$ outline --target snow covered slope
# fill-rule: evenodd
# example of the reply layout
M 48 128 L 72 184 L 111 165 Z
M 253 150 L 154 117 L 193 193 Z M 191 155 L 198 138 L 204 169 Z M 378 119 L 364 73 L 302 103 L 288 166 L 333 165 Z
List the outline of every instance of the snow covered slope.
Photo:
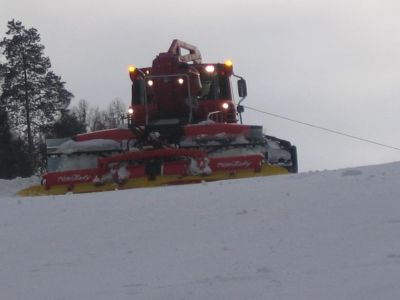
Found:
M 25 182 L 20 181 L 0 181 L 0 299 L 7 299 L 261 299 L 400 299 L 400 163 L 350 169 L 182 186 L 51 197 L 21 198 L 11 194 Z

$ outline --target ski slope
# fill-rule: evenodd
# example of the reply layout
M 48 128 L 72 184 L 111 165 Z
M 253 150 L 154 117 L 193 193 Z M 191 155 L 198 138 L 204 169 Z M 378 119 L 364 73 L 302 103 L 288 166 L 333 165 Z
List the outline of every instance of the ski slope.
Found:
M 313 172 L 294 175 L 238 180 L 190 185 L 75 195 L 23 198 L 14 196 L 15 191 L 32 182 L 28 180 L 0 181 L 0 299 L 195 299 L 260 299 L 400 299 L 400 163 L 332 171 Z

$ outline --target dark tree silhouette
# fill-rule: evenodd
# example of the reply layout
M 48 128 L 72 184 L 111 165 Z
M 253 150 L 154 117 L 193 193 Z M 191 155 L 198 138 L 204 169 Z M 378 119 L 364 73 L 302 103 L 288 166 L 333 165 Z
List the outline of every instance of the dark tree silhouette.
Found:
M 68 106 L 73 96 L 65 87 L 60 77 L 50 70 L 51 65 L 49 57 L 44 56 L 44 47 L 40 42 L 40 36 L 38 32 L 35 28 L 26 29 L 20 21 L 10 20 L 8 24 L 7 36 L 0 42 L 0 49 L 6 61 L 0 64 L 0 74 L 3 80 L 2 87 L 2 93 L 0 97 L 0 104 L 4 106 L 8 114 L 10 124 L 14 130 L 27 140 L 29 153 L 34 167 L 35 157 L 39 152 L 40 136 L 41 129 L 46 127 L 54 122 L 60 116 L 60 112 Z

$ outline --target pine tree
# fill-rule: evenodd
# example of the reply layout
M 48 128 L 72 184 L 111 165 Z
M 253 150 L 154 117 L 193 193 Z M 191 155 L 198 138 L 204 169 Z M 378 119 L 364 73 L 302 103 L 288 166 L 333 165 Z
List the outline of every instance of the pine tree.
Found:
M 30 175 L 30 161 L 28 152 L 23 142 L 13 137 L 8 122 L 8 116 L 6 110 L 0 107 L 0 174 L 0 178 L 5 179 L 10 179 L 14 178 L 18 176 L 25 177 Z
M 38 32 L 35 28 L 26 29 L 20 21 L 10 20 L 8 24 L 7 36 L 0 43 L 0 48 L 5 59 L 5 63 L 0 64 L 0 74 L 3 78 L 2 89 L 2 94 L 0 98 L 0 103 L 6 107 L 11 125 L 17 132 L 27 140 L 28 147 L 32 162 L 35 162 L 35 154 L 40 143 L 40 135 L 41 129 L 53 123 L 62 110 L 66 108 L 69 104 L 73 95 L 64 87 L 65 83 L 61 81 L 61 77 L 57 76 L 54 72 L 50 70 L 51 65 L 49 57 L 44 56 L 44 47 L 40 42 L 40 36 Z
M 85 131 L 89 124 L 89 102 L 84 99 L 80 99 L 77 105 L 77 106 L 72 107 L 71 112 L 72 114 L 76 116 L 78 120 L 81 124 L 85 124 Z
M 53 129 L 53 133 L 51 137 L 52 138 L 64 138 L 73 136 L 77 134 L 84 133 L 86 132 L 86 127 L 85 123 L 82 123 L 75 114 L 68 111 L 64 111 L 62 114 L 61 118 L 54 124 Z

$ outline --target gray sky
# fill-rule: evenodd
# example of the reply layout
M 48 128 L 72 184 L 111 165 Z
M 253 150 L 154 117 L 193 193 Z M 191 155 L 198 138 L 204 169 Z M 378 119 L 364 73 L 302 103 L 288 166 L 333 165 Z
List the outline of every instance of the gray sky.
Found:
M 78 0 L 61 1 L 51 0 L 0 0 L 0 31 L 4 37 L 7 21 L 13 18 L 22 21 L 25 26 L 38 28 L 54 71 L 67 82 L 67 88 L 76 95 L 73 104 L 84 98 L 93 106 L 105 107 L 115 97 L 121 98 L 128 107 L 130 96 L 130 82 L 127 72 L 128 65 L 133 64 L 139 67 L 149 66 L 157 53 L 166 51 L 174 37 L 198 46 L 205 61 L 216 62 L 231 58 L 234 62 L 235 72 L 247 78 L 249 95 L 244 104 L 253 107 L 354 135 L 399 147 L 400 77 L 400 2 L 396 0 L 274 0 L 254 1 L 250 0 L 156 1 L 116 0 L 107 2 Z M 263 125 L 268 134 L 287 139 L 298 146 L 300 171 L 331 169 L 400 160 L 400 151 L 391 150 L 338 136 L 250 111 L 245 111 L 244 123 Z

